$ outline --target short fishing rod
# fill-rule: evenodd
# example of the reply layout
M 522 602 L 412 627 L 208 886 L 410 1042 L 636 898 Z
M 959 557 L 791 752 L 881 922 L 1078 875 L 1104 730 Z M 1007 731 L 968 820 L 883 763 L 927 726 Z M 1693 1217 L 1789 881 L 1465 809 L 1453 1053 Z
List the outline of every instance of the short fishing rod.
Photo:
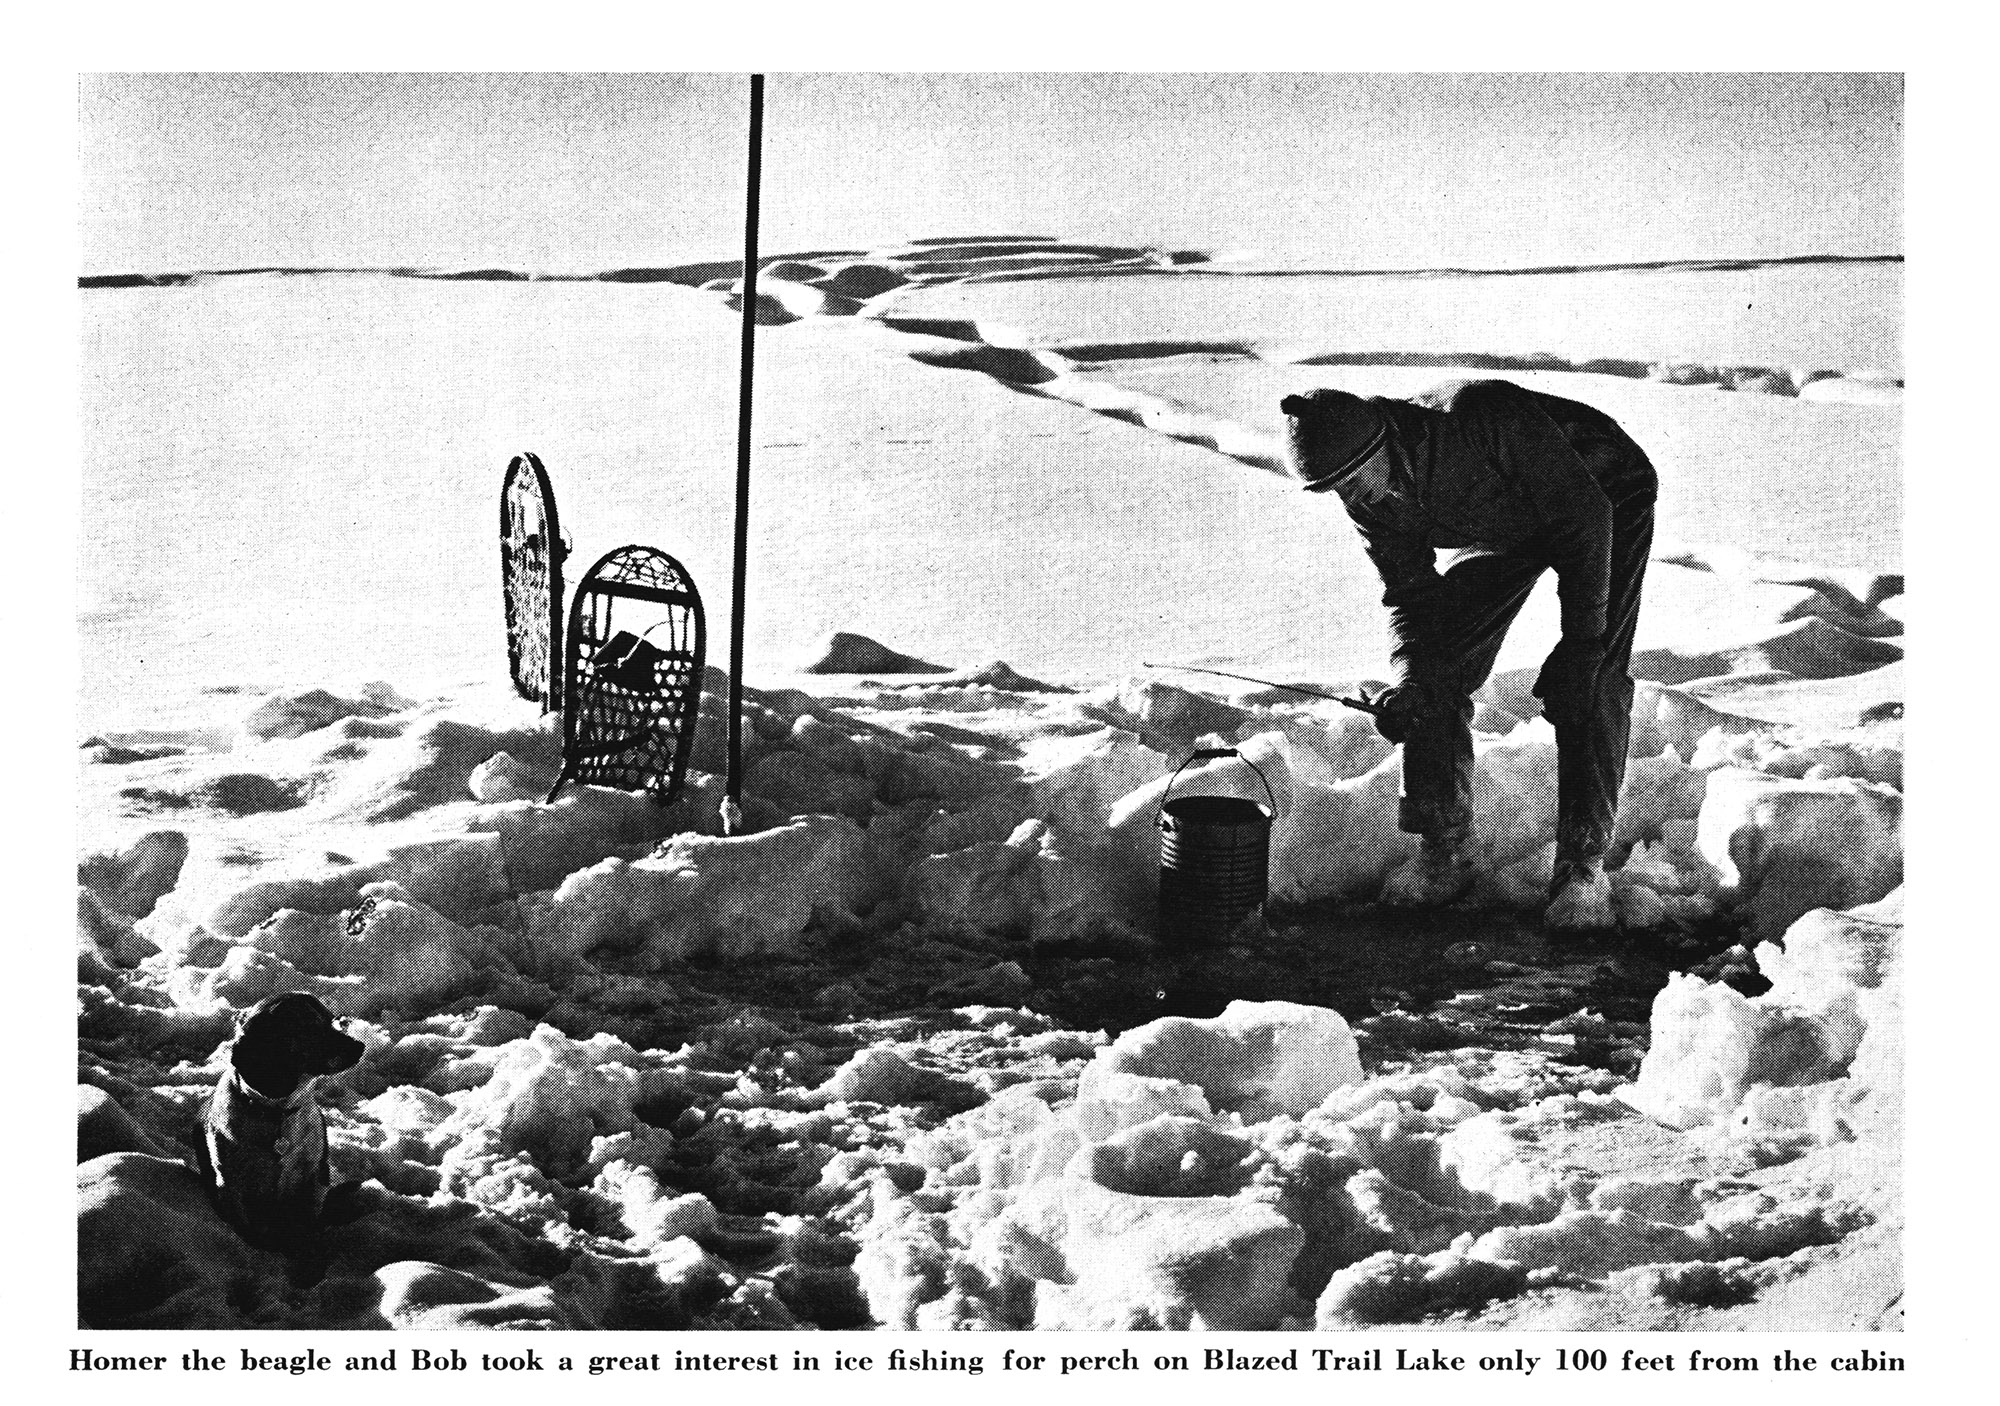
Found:
M 1197 672 L 1240 680 L 1337 703 L 1373 716 L 1380 716 L 1384 710 L 1380 704 L 1364 696 L 1358 699 L 1330 694 L 1316 690 L 1257 678 L 1237 673 L 1210 668 L 1172 664 L 1159 664 L 1142 661 L 1142 668 Z

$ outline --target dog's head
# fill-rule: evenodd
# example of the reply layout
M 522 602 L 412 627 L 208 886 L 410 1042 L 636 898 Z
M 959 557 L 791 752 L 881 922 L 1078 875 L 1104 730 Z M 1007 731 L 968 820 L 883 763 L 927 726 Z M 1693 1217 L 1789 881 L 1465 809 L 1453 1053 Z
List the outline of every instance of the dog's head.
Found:
M 266 998 L 238 1017 L 237 1032 L 231 1047 L 231 1062 L 239 1077 L 259 1094 L 276 1099 L 286 1098 L 311 1079 L 352 1067 L 366 1050 L 362 1042 L 342 1033 L 334 1016 L 322 1002 L 308 993 L 292 992 Z

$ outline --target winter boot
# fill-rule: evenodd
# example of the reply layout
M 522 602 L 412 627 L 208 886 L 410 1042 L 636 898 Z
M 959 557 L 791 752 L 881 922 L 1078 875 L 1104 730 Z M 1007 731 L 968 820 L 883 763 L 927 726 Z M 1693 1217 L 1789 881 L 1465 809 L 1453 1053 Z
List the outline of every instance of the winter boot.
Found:
M 1612 888 L 1601 858 L 1573 859 L 1558 857 L 1549 889 L 1550 901 L 1544 915 L 1544 927 L 1550 931 L 1575 932 L 1612 929 L 1616 927 Z
M 1474 885 L 1476 874 L 1469 852 L 1469 843 L 1462 837 L 1426 835 L 1423 839 L 1418 853 L 1395 868 L 1384 881 L 1380 900 L 1386 905 L 1406 907 L 1438 907 L 1448 905 L 1466 896 Z

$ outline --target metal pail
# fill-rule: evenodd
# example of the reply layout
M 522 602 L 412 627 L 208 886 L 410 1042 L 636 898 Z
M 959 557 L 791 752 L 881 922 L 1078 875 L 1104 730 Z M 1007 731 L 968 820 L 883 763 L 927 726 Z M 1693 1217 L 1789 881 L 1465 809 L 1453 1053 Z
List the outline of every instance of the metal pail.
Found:
M 1218 944 L 1267 899 L 1269 834 L 1278 807 L 1263 772 L 1233 748 L 1198 749 L 1173 773 L 1155 817 L 1161 843 L 1157 935 L 1164 947 L 1192 947 Z M 1200 794 L 1171 797 L 1173 785 L 1186 766 L 1196 761 L 1235 757 L 1255 771 L 1271 802 L 1269 807 L 1238 797 Z

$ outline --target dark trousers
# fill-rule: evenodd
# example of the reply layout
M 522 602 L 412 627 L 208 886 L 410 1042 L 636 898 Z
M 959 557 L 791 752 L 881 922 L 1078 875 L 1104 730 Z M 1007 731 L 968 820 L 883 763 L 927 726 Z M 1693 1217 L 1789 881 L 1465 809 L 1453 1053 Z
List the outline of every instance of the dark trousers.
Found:
M 1472 830 L 1474 757 L 1471 694 L 1486 681 L 1507 631 L 1548 564 L 1532 540 L 1510 551 L 1475 549 L 1461 553 L 1443 574 L 1450 604 L 1436 639 L 1426 639 L 1424 680 L 1448 691 L 1444 704 L 1413 729 L 1404 746 L 1400 827 L 1407 832 L 1453 840 L 1466 838 Z M 1597 469 L 1598 483 L 1612 503 L 1613 538 L 1604 661 L 1588 719 L 1575 727 L 1558 727 L 1558 859 L 1572 861 L 1602 858 L 1609 845 L 1625 766 L 1634 688 L 1628 671 L 1652 537 L 1657 486 L 1652 465 L 1637 454 Z

